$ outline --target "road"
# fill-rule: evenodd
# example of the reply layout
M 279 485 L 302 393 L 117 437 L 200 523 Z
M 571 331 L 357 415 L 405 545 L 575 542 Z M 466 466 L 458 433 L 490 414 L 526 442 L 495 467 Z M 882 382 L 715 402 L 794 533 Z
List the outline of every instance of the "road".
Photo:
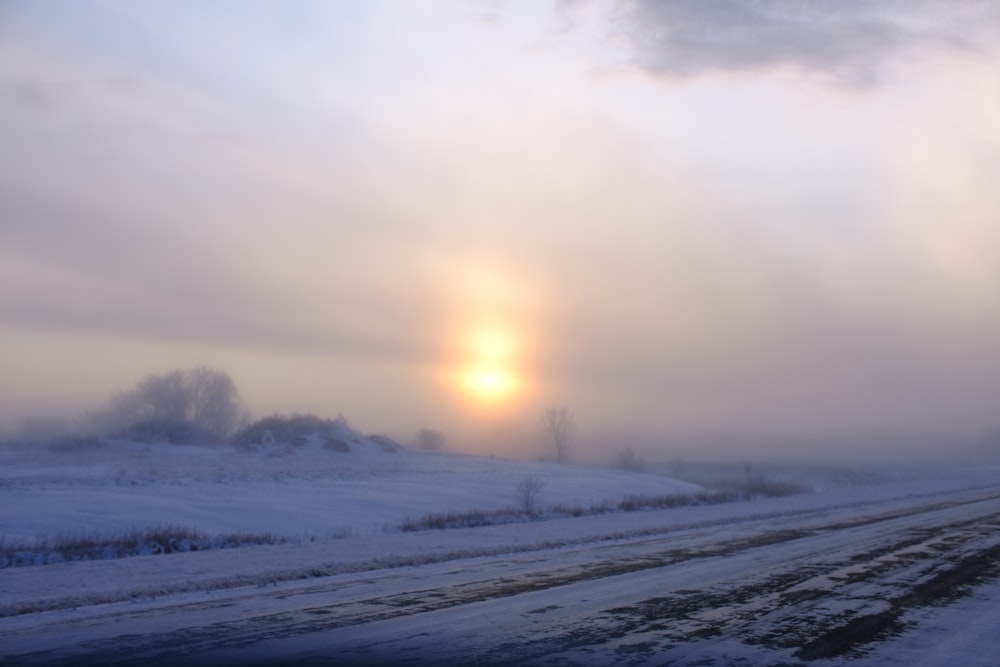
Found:
M 252 588 L 163 601 L 137 610 L 126 604 L 100 606 L 78 615 L 59 614 L 0 630 L 2 665 L 115 664 L 528 664 L 540 665 L 671 664 L 734 665 L 759 664 L 843 664 L 910 631 L 914 611 L 946 606 L 1000 575 L 1000 486 L 872 504 L 863 507 L 819 509 L 780 517 L 758 518 L 625 539 L 611 539 L 509 555 L 466 559 L 326 577 L 276 589 Z

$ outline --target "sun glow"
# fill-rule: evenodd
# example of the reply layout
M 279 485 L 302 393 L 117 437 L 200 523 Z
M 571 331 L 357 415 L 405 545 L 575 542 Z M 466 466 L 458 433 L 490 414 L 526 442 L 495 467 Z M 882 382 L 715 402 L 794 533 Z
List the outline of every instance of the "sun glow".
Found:
M 484 400 L 494 400 L 502 398 L 510 394 L 515 388 L 515 381 L 512 375 L 500 369 L 492 368 L 474 368 L 468 372 L 464 379 L 464 383 L 467 390 L 477 397 Z
M 452 395 L 462 403 L 462 407 L 481 417 L 501 417 L 520 408 L 534 390 L 531 372 L 533 354 L 532 347 L 531 324 L 541 291 L 540 286 L 527 282 L 528 272 L 501 265 L 489 258 L 470 256 L 469 260 L 450 265 L 449 283 L 454 316 L 447 329 L 447 360 L 441 368 Z
M 496 404 L 512 397 L 520 389 L 521 383 L 515 370 L 517 346 L 515 338 L 508 330 L 494 325 L 475 328 L 464 340 L 463 360 L 459 374 L 460 384 L 465 394 L 480 404 Z

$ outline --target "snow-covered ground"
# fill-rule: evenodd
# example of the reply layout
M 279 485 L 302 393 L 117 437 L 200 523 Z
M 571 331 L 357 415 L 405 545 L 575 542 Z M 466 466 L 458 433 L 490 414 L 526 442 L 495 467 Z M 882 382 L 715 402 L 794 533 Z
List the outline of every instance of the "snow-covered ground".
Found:
M 518 484 L 530 476 L 542 482 L 538 503 L 542 507 L 563 503 L 587 506 L 607 500 L 618 502 L 626 494 L 665 495 L 699 492 L 702 487 L 659 475 L 639 475 L 604 468 L 407 451 L 387 452 L 373 442 L 356 443 L 350 452 L 331 451 L 314 442 L 296 450 L 276 447 L 250 452 L 227 447 L 178 446 L 112 442 L 99 449 L 56 453 L 27 450 L 0 450 L 0 526 L 9 541 L 83 531 L 116 531 L 146 525 L 179 525 L 208 533 L 257 532 L 302 539 L 384 532 L 407 519 L 438 512 L 499 509 L 518 505 Z
M 342 453 L 311 444 L 299 449 L 265 448 L 258 451 L 113 442 L 102 448 L 55 453 L 13 448 L 0 452 L 0 525 L 8 543 L 84 530 L 95 534 L 151 525 L 178 525 L 208 533 L 269 532 L 289 539 L 286 543 L 0 569 L 0 657 L 10 664 L 171 662 L 196 657 L 219 662 L 292 661 L 318 664 L 397 661 L 406 655 L 417 663 L 690 664 L 997 664 L 995 557 L 1000 549 L 1000 469 L 986 465 L 896 469 L 757 467 L 745 473 L 801 483 L 815 490 L 802 495 L 461 529 L 401 532 L 399 522 L 428 513 L 497 509 L 519 503 L 518 484 L 528 476 L 543 481 L 538 505 L 617 503 L 623 496 L 698 493 L 702 487 L 661 475 L 632 473 L 593 467 L 406 451 L 389 452 L 369 441 Z M 871 637 L 853 626 L 871 618 Z M 702 467 L 698 480 L 711 482 L 711 467 Z

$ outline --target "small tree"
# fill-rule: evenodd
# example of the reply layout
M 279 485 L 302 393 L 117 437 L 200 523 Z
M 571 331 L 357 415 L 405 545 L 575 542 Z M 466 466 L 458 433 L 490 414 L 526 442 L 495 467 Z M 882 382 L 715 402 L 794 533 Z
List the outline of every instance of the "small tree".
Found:
M 551 407 L 542 413 L 540 423 L 540 429 L 551 445 L 555 460 L 559 462 L 566 462 L 569 458 L 571 440 L 576 428 L 575 416 L 572 411 L 564 407 Z
M 516 489 L 518 501 L 520 508 L 525 514 L 535 514 L 537 510 L 537 502 L 540 494 L 544 486 L 544 482 L 539 478 L 529 475 L 520 480 L 517 485 Z

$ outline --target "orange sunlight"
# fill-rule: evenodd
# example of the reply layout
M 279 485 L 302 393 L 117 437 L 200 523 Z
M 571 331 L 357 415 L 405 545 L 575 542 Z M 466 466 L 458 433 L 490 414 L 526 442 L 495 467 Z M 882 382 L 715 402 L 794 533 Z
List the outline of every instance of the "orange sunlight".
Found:
M 464 336 L 458 374 L 459 384 L 465 396 L 481 407 L 496 407 L 507 402 L 517 394 L 523 385 L 516 367 L 518 347 L 515 337 L 507 328 L 491 324 L 474 328 Z
M 449 327 L 447 361 L 442 369 L 451 392 L 460 402 L 464 411 L 475 413 L 475 420 L 505 418 L 517 412 L 530 397 L 532 390 L 530 362 L 532 356 L 530 330 L 531 313 L 537 309 L 541 291 L 539 285 L 528 282 L 524 271 L 498 265 L 495 260 L 469 255 L 467 260 L 450 265 L 447 269 L 447 283 L 451 293 L 449 297 L 455 316 Z

